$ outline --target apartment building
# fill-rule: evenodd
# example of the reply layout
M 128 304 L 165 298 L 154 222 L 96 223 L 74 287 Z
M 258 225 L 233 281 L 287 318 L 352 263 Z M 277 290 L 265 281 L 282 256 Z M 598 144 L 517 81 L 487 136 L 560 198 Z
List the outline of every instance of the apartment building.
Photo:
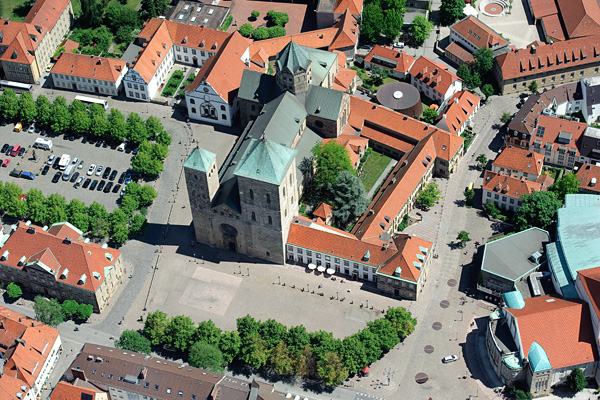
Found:
M 128 69 L 125 61 L 116 59 L 64 52 L 55 64 L 50 73 L 53 83 L 56 88 L 61 88 L 92 93 L 99 95 L 103 95 L 116 96 L 120 94 L 121 86 L 124 77 Z
M 535 191 L 546 191 L 554 182 L 553 178 L 547 175 L 541 175 L 537 180 L 533 181 L 528 180 L 523 177 L 519 178 L 518 177 L 501 172 L 496 173 L 488 170 L 484 175 L 484 180 L 482 186 L 482 205 L 492 201 L 497 208 L 511 212 L 516 212 L 522 205 L 521 197 L 525 194 L 531 194 Z
M 375 45 L 364 59 L 364 66 L 366 70 L 370 70 L 374 67 L 382 68 L 388 71 L 390 76 L 400 80 L 406 79 L 408 73 L 415 60 L 415 58 L 400 50 L 388 47 L 377 45 Z
M 58 360 L 62 348 L 62 344 L 58 329 L 49 326 L 0 305 L 0 327 L 2 335 L 0 335 L 0 398 L 5 399 L 33 400 L 40 399 L 42 391 Z
M 503 173 L 507 175 L 511 175 L 517 178 L 524 178 L 527 180 L 536 182 L 543 170 L 544 160 L 544 155 L 519 148 L 507 147 L 498 155 L 491 165 L 491 171 L 497 173 Z
M 435 125 L 437 127 L 458 136 L 462 134 L 467 127 L 471 127 L 473 119 L 480 107 L 482 99 L 468 91 L 464 90 L 456 93 L 451 97 L 445 106 L 441 111 Z
M 70 0 L 38 0 L 26 16 L 23 22 L 10 21 L 9 19 L 0 20 L 0 62 L 5 76 L 7 80 L 31 83 L 35 83 L 46 69 L 54 53 L 70 29 L 73 19 L 73 12 Z
M 580 181 L 579 192 L 581 193 L 596 194 L 600 194 L 600 166 L 593 164 L 584 164 L 578 168 L 576 172 L 577 176 Z
M 471 53 L 473 53 L 480 48 L 486 48 L 492 50 L 494 57 L 509 52 L 508 41 L 498 33 L 478 19 L 472 16 L 468 16 L 450 26 L 450 43 L 456 43 Z
M 448 67 L 442 64 L 433 61 L 421 55 L 413 64 L 409 71 L 411 84 L 417 88 L 422 93 L 437 103 L 440 104 L 449 99 L 463 88 L 461 80 L 454 74 L 448 71 Z
M 576 161 L 578 161 L 580 155 L 579 146 L 581 139 L 587 127 L 585 123 L 542 115 L 537 119 L 537 126 L 530 142 L 530 150 L 544 155 L 544 163 L 573 169 Z
M 6 284 L 14 281 L 31 292 L 56 298 L 60 301 L 71 299 L 94 306 L 95 312 L 100 312 L 106 305 L 122 280 L 123 270 L 120 251 L 93 243 L 82 239 L 82 232 L 67 222 L 54 224 L 48 229 L 20 222 L 11 229 L 9 237 L 0 248 L 0 281 Z

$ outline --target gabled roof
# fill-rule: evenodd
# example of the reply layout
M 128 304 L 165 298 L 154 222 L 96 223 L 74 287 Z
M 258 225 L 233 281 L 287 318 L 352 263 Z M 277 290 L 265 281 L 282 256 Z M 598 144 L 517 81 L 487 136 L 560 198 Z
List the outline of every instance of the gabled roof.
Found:
M 345 48 L 353 47 L 357 44 L 359 29 L 358 23 L 355 17 L 347 10 L 334 23 L 334 27 L 339 29 L 328 50 L 344 49 Z
M 0 58 L 0 60 L 4 61 L 20 63 L 25 64 L 31 64 L 35 58 L 34 54 L 34 50 L 30 50 L 27 45 L 28 40 L 25 39 L 24 33 L 21 31 L 16 34 L 16 35 L 5 51 Z
M 479 97 L 465 90 L 455 93 L 449 100 L 447 106 L 441 114 L 441 117 L 436 125 L 436 126 L 453 134 L 458 135 L 461 128 L 473 114 L 475 110 L 479 105 L 481 101 Z
M 399 51 L 395 49 L 378 45 L 375 45 L 365 58 L 365 62 L 369 62 L 375 64 L 380 65 L 385 68 L 400 72 L 406 74 L 415 61 L 415 58 L 403 51 Z M 392 64 L 393 68 L 390 68 L 390 64 Z M 385 62 L 385 65 L 381 62 Z
M 186 168 L 190 168 L 198 170 L 204 172 L 209 172 L 211 166 L 217 155 L 203 148 L 195 147 L 185 161 L 183 165 Z
M 333 14 L 343 14 L 348 8 L 349 13 L 356 16 L 360 16 L 363 8 L 363 0 L 338 0 L 335 5 L 333 12 Z
M 556 0 L 565 28 L 567 34 L 570 39 L 574 38 L 600 34 L 600 6 L 596 0 Z
M 581 183 L 579 188 L 600 193 L 600 166 L 588 164 L 583 164 L 576 172 L 578 178 L 579 178 Z
M 251 139 L 251 142 L 242 158 L 240 163 L 235 171 L 235 175 L 276 185 L 281 183 L 294 160 L 297 150 L 286 147 L 270 140 L 264 139 L 261 140 Z
M 529 0 L 529 2 L 533 11 L 533 15 L 535 19 L 540 19 L 545 16 L 556 14 L 558 11 L 557 6 L 554 0 Z
M 340 68 L 334 79 L 333 89 L 345 92 L 350 88 L 357 74 L 357 71 L 351 69 L 345 68 Z
M 87 55 L 72 53 L 64 51 L 52 69 L 50 73 L 94 79 L 116 83 L 126 66 L 126 61 L 112 58 L 99 57 Z
M 537 176 L 541 174 L 543 166 L 544 156 L 541 154 L 519 148 L 507 147 L 500 153 L 492 163 L 494 167 L 509 169 L 509 170 L 523 172 Z
M 400 274 L 399 278 L 405 280 L 413 282 L 418 282 L 427 259 L 431 256 L 430 252 L 433 246 L 433 243 L 417 237 L 413 235 L 399 234 L 393 239 L 397 249 L 396 253 L 378 269 L 377 273 L 391 277 L 395 277 L 399 267 L 400 269 Z
M 501 46 L 509 44 L 501 35 L 485 24 L 478 19 L 472 16 L 468 16 L 452 25 L 450 29 L 455 31 L 463 36 L 471 43 L 478 48 L 485 47 L 490 49 L 496 46 Z
M 593 310 L 600 319 L 600 267 L 585 270 L 581 270 L 577 273 L 584 289 L 587 293 L 589 299 L 589 303 L 593 308 Z
M 100 390 L 80 386 L 76 386 L 72 384 L 67 382 L 62 381 L 57 384 L 52 393 L 49 400 L 83 400 L 85 399 L 92 400 L 96 399 L 96 395 L 104 392 Z
M 518 331 L 521 343 L 520 349 L 523 357 L 529 356 L 533 343 L 537 342 L 544 350 L 553 369 L 561 369 L 597 361 L 598 357 L 593 329 L 587 303 L 580 300 L 566 300 L 550 295 L 545 295 L 524 300 L 526 305 L 521 309 L 504 308 L 516 318 Z M 543 367 L 541 354 L 537 354 L 536 365 Z
M 325 220 L 332 214 L 333 210 L 334 210 L 332 206 L 328 204 L 323 202 L 313 211 L 313 216 L 315 216 L 321 218 Z
M 486 171 L 484 177 L 482 188 L 485 190 L 496 192 L 502 195 L 516 199 L 520 199 L 523 194 L 530 194 L 536 191 L 541 191 L 542 187 L 540 183 L 527 180 L 524 178 L 518 178 L 512 175 L 508 175 L 501 172 L 497 173 L 487 170 Z
M 167 56 L 173 45 L 173 42 L 169 34 L 166 20 L 158 20 L 163 22 L 156 25 L 152 19 L 148 25 L 143 29 L 140 35 L 146 30 L 146 27 L 156 27 L 151 39 L 145 43 L 145 46 L 132 63 L 131 68 L 138 72 L 145 82 L 149 83 L 161 64 Z
M 279 71 L 284 71 L 286 70 L 295 75 L 300 70 L 307 71 L 311 62 L 310 57 L 306 50 L 297 44 L 292 40 L 282 51 L 277 54 L 276 59 L 276 63 Z M 263 48 L 262 51 L 265 53 Z
M 62 13 L 72 0 L 37 0 L 29 12 L 24 20 L 25 23 L 45 27 L 49 30 L 51 30 L 57 22 Z
M 309 47 L 323 49 L 328 49 L 336 36 L 339 29 L 334 27 L 301 33 L 275 38 L 267 39 L 253 42 L 250 46 L 250 53 L 253 54 L 261 48 L 267 53 L 269 57 L 274 57 L 292 40 L 299 45 Z
M 475 62 L 475 60 L 472 53 L 465 48 L 457 42 L 452 42 L 444 49 L 445 53 L 451 54 L 452 55 L 461 61 L 467 64 L 471 64 Z
M 431 88 L 435 91 L 445 95 L 445 94 L 454 82 L 460 80 L 456 75 L 448 71 L 448 67 L 433 61 L 427 57 L 421 56 L 414 63 L 410 69 L 410 74 Z

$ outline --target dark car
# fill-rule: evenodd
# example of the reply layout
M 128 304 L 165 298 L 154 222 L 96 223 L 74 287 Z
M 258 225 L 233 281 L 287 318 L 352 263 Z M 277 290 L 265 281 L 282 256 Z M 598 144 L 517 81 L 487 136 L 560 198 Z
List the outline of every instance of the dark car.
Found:
M 131 145 L 129 144 L 127 144 L 125 148 L 125 153 L 129 154 L 131 153 L 133 149 Z
M 48 171 L 49 171 L 50 167 L 49 165 L 45 165 L 43 169 L 41 174 L 43 175 L 47 175 Z
M 125 180 L 127 175 L 126 176 L 126 172 L 124 172 L 119 176 L 118 183 L 120 184 L 124 183 Z
M 106 184 L 106 181 L 105 180 L 101 180 L 99 184 L 97 189 L 98 191 L 102 191 Z
M 117 149 L 117 148 L 119 144 L 118 142 L 111 142 L 110 144 L 110 148 L 114 150 Z
M 137 155 L 139 151 L 139 148 L 135 147 L 137 148 L 133 149 L 132 153 L 133 155 Z
M 54 162 L 52 168 L 54 169 L 58 169 L 59 167 L 60 161 L 60 157 L 57 157 Z
M 4 144 L 1 150 L 0 151 L 2 153 L 6 153 L 7 149 L 8 151 L 9 145 L 10 144 Z
M 113 193 L 118 193 L 121 188 L 121 184 L 118 184 L 114 186 L 112 190 Z
M 83 136 L 82 140 L 82 144 L 83 144 L 87 143 L 87 139 L 86 136 Z
M 13 169 L 9 174 L 10 176 L 15 177 L 21 177 L 22 173 L 22 170 Z
M 114 181 L 118 173 L 118 171 L 117 170 L 113 170 L 111 174 L 110 175 L 109 179 L 110 181 Z
M 92 180 L 90 179 L 92 178 L 87 178 L 84 182 L 82 186 L 83 188 L 87 188 L 90 184 Z
M 110 144 L 106 141 L 103 141 L 102 146 L 103 148 L 107 148 L 109 145 Z
M 69 141 L 75 141 L 75 137 L 76 136 L 72 135 L 68 137 Z
M 106 167 L 102 176 L 103 179 L 108 179 L 110 175 L 111 171 L 111 168 L 110 167 Z
M 105 187 L 103 191 L 105 192 L 103 193 L 109 193 L 113 185 L 113 182 L 108 182 Z
M 80 174 L 79 172 L 74 172 L 71 177 L 70 180 L 71 183 L 74 183 L 76 181 Z
M 18 156 L 22 156 L 25 152 L 25 148 L 22 147 L 18 152 Z
M 95 144 L 95 147 L 100 147 L 102 144 L 102 140 L 98 140 Z
M 9 146 L 5 152 L 4 154 L 7 156 L 10 156 L 11 152 L 12 154 L 13 146 Z
M 57 183 L 60 179 L 62 175 L 62 172 L 56 172 L 56 173 L 52 179 L 52 183 Z
M 94 189 L 95 191 L 97 184 L 98 186 L 98 180 L 95 179 L 91 184 L 89 188 L 89 189 L 93 191 Z
M 6 126 L 7 124 L 8 123 L 4 120 L 3 119 L 0 123 L 0 126 Z

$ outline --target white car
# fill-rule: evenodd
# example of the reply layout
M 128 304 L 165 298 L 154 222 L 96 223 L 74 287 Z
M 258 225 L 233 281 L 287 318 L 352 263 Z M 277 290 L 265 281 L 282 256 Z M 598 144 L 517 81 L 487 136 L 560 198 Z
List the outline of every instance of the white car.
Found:
M 95 168 L 96 170 L 96 166 L 95 164 L 91 164 L 86 174 L 89 176 L 91 176 L 94 172 Z
M 393 47 L 396 48 L 400 48 L 400 49 L 404 48 L 405 45 L 404 42 L 397 42 L 393 44 Z
M 77 166 L 78 162 L 79 162 L 79 158 L 75 157 L 75 159 L 74 157 L 71 163 L 72 165 Z
M 80 164 L 76 167 L 79 169 L 82 169 L 85 163 L 84 159 L 83 161 L 82 159 L 79 163 Z
M 47 165 L 52 165 L 54 162 L 56 158 L 56 155 L 53 154 L 48 158 Z
M 458 360 L 458 356 L 456 355 L 451 355 L 444 357 L 442 360 L 443 363 L 448 363 L 453 362 Z
M 97 169 L 95 175 L 97 176 L 101 176 L 102 174 L 102 170 L 103 172 L 104 167 L 103 165 L 99 165 Z

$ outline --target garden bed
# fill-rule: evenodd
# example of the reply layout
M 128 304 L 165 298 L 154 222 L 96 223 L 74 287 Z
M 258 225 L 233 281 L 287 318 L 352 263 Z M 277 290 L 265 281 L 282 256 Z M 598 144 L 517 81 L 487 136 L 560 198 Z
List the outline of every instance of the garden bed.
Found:
M 179 86 L 183 80 L 184 76 L 182 70 L 177 70 L 173 72 L 173 73 L 162 91 L 161 95 L 165 97 L 172 97 L 175 93 Z

